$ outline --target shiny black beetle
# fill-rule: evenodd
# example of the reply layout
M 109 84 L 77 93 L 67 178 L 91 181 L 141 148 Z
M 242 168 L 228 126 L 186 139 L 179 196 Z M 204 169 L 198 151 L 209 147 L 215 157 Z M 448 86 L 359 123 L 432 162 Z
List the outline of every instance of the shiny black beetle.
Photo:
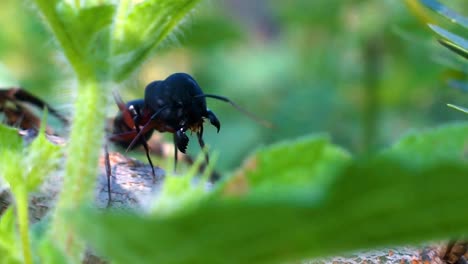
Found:
M 151 136 L 154 130 L 173 133 L 175 165 L 177 165 L 177 156 L 178 150 L 185 154 L 189 140 L 186 132 L 191 131 L 196 133 L 200 147 L 203 149 L 205 145 L 203 138 L 203 123 L 206 118 L 219 132 L 221 124 L 215 114 L 207 108 L 206 98 L 212 98 L 229 103 L 242 112 L 268 127 L 271 124 L 259 119 L 249 112 L 243 109 L 226 97 L 210 94 L 204 94 L 197 82 L 188 74 L 184 73 L 174 73 L 164 80 L 152 82 L 146 86 L 144 99 L 139 99 L 130 101 L 126 104 L 115 94 L 115 98 L 120 111 L 114 121 L 114 129 L 113 134 L 110 139 L 128 150 L 140 144 L 144 146 L 148 160 L 152 168 L 154 177 L 154 168 L 150 157 L 147 142 Z M 205 151 L 205 157 L 207 163 L 209 159 L 208 156 Z

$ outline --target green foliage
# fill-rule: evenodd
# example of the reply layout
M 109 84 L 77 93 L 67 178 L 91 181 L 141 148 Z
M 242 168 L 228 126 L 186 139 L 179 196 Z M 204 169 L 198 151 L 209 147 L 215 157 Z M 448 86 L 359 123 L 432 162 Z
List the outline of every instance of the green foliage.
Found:
M 126 0 L 120 2 L 117 19 L 113 33 L 113 55 L 115 58 L 113 61 L 115 67 L 113 77 L 117 80 L 123 80 L 142 64 L 147 57 L 174 31 L 196 5 L 200 2 L 199 0 L 155 1 L 145 1 L 133 7 L 129 6 L 131 1 Z
M 110 91 L 108 81 L 122 81 L 143 63 L 157 46 L 167 38 L 199 1 L 195 0 L 173 1 L 166 0 L 162 1 L 151 0 L 136 4 L 130 1 L 121 1 L 117 4 L 113 1 L 87 1 L 83 4 L 79 1 L 72 2 L 61 0 L 34 0 L 36 4 L 71 65 L 77 77 L 79 87 L 75 104 L 75 115 L 68 150 L 69 158 L 67 162 L 63 190 L 55 211 L 51 234 L 72 262 L 78 262 L 86 246 L 74 236 L 63 215 L 64 211 L 90 201 L 93 197 L 98 157 L 103 140 L 105 111 L 102 105 Z
M 421 0 L 421 1 L 424 5 L 437 12 L 442 16 L 454 23 L 457 23 L 463 26 L 463 27 L 468 28 L 468 18 L 465 17 L 459 14 L 453 10 L 442 4 L 439 1 L 435 0 Z
M 0 153 L 0 170 L 3 178 L 7 181 L 13 195 L 16 207 L 16 223 L 18 226 L 18 234 L 22 245 L 17 245 L 16 230 L 16 226 L 12 224 L 12 212 L 10 209 L 6 214 L 4 219 L 3 215 L 1 221 L 2 221 L 1 228 L 4 238 L 2 250 L 6 251 L 6 255 L 14 259 L 18 259 L 24 263 L 32 263 L 33 257 L 30 242 L 30 233 L 28 211 L 28 198 L 30 193 L 34 192 L 47 176 L 51 174 L 57 167 L 61 151 L 59 147 L 49 142 L 45 136 L 46 113 L 45 111 L 41 128 L 37 137 L 30 145 L 24 148 L 22 140 L 17 130 L 0 125 L 0 147 L 2 150 Z M 21 255 L 19 250 L 22 250 Z
M 310 136 L 291 141 L 285 141 L 260 150 L 250 159 L 246 163 L 250 167 L 259 168 L 245 171 L 246 176 L 249 180 L 249 185 L 254 186 L 255 191 L 259 191 L 263 190 L 270 193 L 279 188 L 290 188 L 296 191 L 299 189 L 309 190 L 315 186 L 320 190 L 326 182 L 334 181 L 332 175 L 338 171 L 346 164 L 349 159 L 349 155 L 342 149 L 330 144 L 328 138 L 323 136 L 315 137 Z
M 220 152 L 222 157 L 216 167 L 222 170 L 234 170 L 255 147 L 271 144 L 286 139 L 300 137 L 310 132 L 318 133 L 325 131 L 341 146 L 353 152 L 378 149 L 389 144 L 408 129 L 425 127 L 459 118 L 460 114 L 444 109 L 444 104 L 456 97 L 462 106 L 468 99 L 459 95 L 459 91 L 439 89 L 444 67 L 433 60 L 449 58 L 437 54 L 444 50 L 436 45 L 430 35 L 407 10 L 403 1 L 337 1 L 323 0 L 313 1 L 295 0 L 290 1 L 271 1 L 263 7 L 247 8 L 248 4 L 226 5 L 204 16 L 224 14 L 223 23 L 234 23 L 243 34 L 235 40 L 226 43 L 216 27 L 206 27 L 190 34 L 184 44 L 197 43 L 208 32 L 213 38 L 203 51 L 188 49 L 176 49 L 163 58 L 152 63 L 141 78 L 145 78 L 147 72 L 159 73 L 161 68 L 167 71 L 176 71 L 186 65 L 170 64 L 184 54 L 187 58 L 189 67 L 206 92 L 225 95 L 275 124 L 275 130 L 264 129 L 250 122 L 240 115 L 233 114 L 231 109 L 215 102 L 208 101 L 208 105 L 219 117 L 223 126 L 219 135 L 211 129 L 206 129 L 206 141 L 210 148 Z M 195 24 L 204 18 L 202 13 L 193 18 Z M 197 147 L 188 147 L 192 154 L 198 153 Z M 240 17 L 238 22 L 231 18 L 236 14 Z M 462 4 L 463 0 L 449 1 Z M 368 136 L 364 134 L 365 124 Z
M 455 124 L 424 131 L 413 132 L 404 137 L 396 144 L 387 150 L 383 152 L 386 155 L 406 163 L 409 166 L 422 167 L 443 162 L 452 162 L 450 161 L 462 162 L 466 160 L 465 154 L 465 150 L 468 145 L 468 130 L 466 124 Z
M 448 104 L 448 106 L 455 109 L 468 114 L 468 108 L 463 107 L 451 104 Z
M 90 72 L 86 74 L 96 74 L 102 78 L 106 78 L 106 74 L 108 74 L 109 65 L 109 28 L 112 23 L 115 7 L 112 5 L 102 5 L 82 8 L 77 10 L 66 3 L 60 3 L 57 11 L 61 19 L 63 30 L 67 32 L 68 42 L 63 42 L 62 46 L 67 46 L 75 52 L 80 62 L 84 64 Z M 83 76 L 84 79 L 89 76 Z
M 432 25 L 432 21 L 425 21 L 433 31 L 437 34 L 439 43 L 440 43 L 451 51 L 460 56 L 464 59 L 468 59 L 468 40 L 460 35 L 456 34 L 436 25 Z M 435 0 L 422 0 L 421 2 L 427 7 L 438 13 L 448 21 L 463 28 L 467 34 L 468 30 L 468 18 L 463 16 Z M 462 89 L 468 85 L 467 77 L 468 75 L 465 68 L 463 62 L 459 74 L 460 79 L 451 79 L 448 84 L 454 87 Z M 452 104 L 448 104 L 448 106 L 462 112 L 467 112 L 464 107 L 459 106 Z
M 210 199 L 198 199 L 199 203 L 175 214 L 160 214 L 156 211 L 150 215 L 103 212 L 87 209 L 77 212 L 69 212 L 70 218 L 84 237 L 89 241 L 98 252 L 119 263 L 130 263 L 136 261 L 143 263 L 251 263 L 278 263 L 309 257 L 316 257 L 346 251 L 396 244 L 421 242 L 468 232 L 467 214 L 461 210 L 468 200 L 462 192 L 458 192 L 459 187 L 468 184 L 468 167 L 462 154 L 467 142 L 468 124 L 460 124 L 412 134 L 406 137 L 389 149 L 374 157 L 351 160 L 345 152 L 321 137 L 311 137 L 262 149 L 253 155 L 242 170 L 235 174 L 215 192 L 198 193 Z M 298 174 L 290 174 L 289 167 Z
M 54 212 L 52 228 L 49 235 L 44 236 L 43 243 L 48 250 L 43 250 L 42 256 L 51 261 L 62 254 L 52 254 L 54 248 L 65 250 L 69 261 L 78 262 L 84 249 L 84 243 L 75 239 L 63 215 L 64 210 L 75 207 L 92 198 L 94 192 L 95 178 L 97 171 L 97 161 L 103 137 L 104 112 L 101 105 L 109 91 L 106 82 L 115 77 L 120 80 L 131 74 L 170 33 L 175 28 L 198 1 L 147 1 L 143 4 L 136 5 L 122 0 L 118 8 L 111 3 L 87 3 L 83 5 L 75 5 L 67 1 L 56 0 L 52 1 L 36 0 L 35 2 L 77 76 L 79 88 L 76 102 L 75 117 L 69 143 L 66 170 L 67 176 L 64 180 L 63 192 Z M 42 134 L 34 141 L 25 157 L 20 144 L 6 147 L 2 154 L 2 175 L 9 183 L 15 197 L 18 215 L 19 232 L 22 242 L 23 260 L 26 264 L 32 262 L 29 234 L 27 204 L 28 194 L 35 189 L 50 172 L 54 164 L 41 161 L 43 159 L 58 160 L 56 147 L 51 145 Z M 4 136 L 9 145 L 22 141 L 13 131 Z M 141 29 L 148 29 L 148 24 L 152 25 L 146 35 Z M 118 35 L 111 34 L 111 26 L 116 31 Z M 123 70 L 118 62 L 125 61 Z M 119 16 L 115 17 L 117 8 Z M 138 39 L 132 32 L 139 35 Z M 126 56 L 124 61 L 122 56 Z M 55 245 L 49 241 L 54 241 Z
M 273 133 L 252 126 L 239 128 L 230 116 L 223 124 L 224 149 L 237 150 L 244 145 L 281 139 L 280 143 L 259 149 L 230 177 L 210 191 L 206 190 L 206 177 L 194 178 L 199 164 L 183 177 L 168 176 L 161 191 L 151 205 L 149 214 L 98 211 L 88 207 L 93 198 L 98 156 L 104 135 L 105 102 L 110 90 L 109 83 L 125 81 L 180 25 L 200 0 L 147 0 L 136 4 L 131 0 L 112 1 L 89 0 L 85 1 L 34 0 L 76 75 L 78 88 L 72 130 L 68 146 L 63 192 L 49 219 L 29 227 L 27 206 L 28 197 L 56 167 L 60 150 L 48 142 L 42 132 L 31 145 L 25 147 L 16 130 L 0 126 L 0 172 L 11 188 L 16 203 L 0 219 L 0 260 L 9 263 L 79 263 L 88 244 L 106 259 L 120 263 L 240 263 L 275 263 L 393 244 L 414 243 L 468 233 L 467 214 L 461 210 L 468 201 L 459 188 L 468 184 L 465 152 L 468 136 L 468 125 L 460 124 L 408 135 L 392 147 L 373 156 L 354 157 L 342 148 L 332 144 L 326 136 L 309 136 L 284 142 L 284 136 L 292 138 L 319 129 L 339 131 L 334 137 L 341 141 L 352 141 L 356 129 L 341 129 L 361 126 L 353 124 L 360 113 L 355 106 L 366 105 L 363 116 L 368 130 L 360 136 L 369 151 L 378 144 L 377 117 L 382 106 L 427 105 L 426 98 L 433 98 L 425 88 L 435 80 L 433 67 L 411 50 L 414 45 L 401 45 L 399 36 L 383 34 L 408 23 L 408 17 L 397 11 L 402 6 L 395 2 L 357 1 L 295 1 L 296 5 L 275 2 L 272 8 L 283 23 L 275 36 L 280 40 L 271 45 L 248 46 L 249 52 L 241 52 L 228 46 L 229 56 L 219 51 L 252 32 L 233 26 L 232 43 L 217 39 L 225 35 L 209 32 L 209 50 L 200 51 L 203 56 L 192 58 L 199 75 L 207 77 L 214 71 L 221 79 L 208 86 L 226 88 L 223 94 L 244 93 L 256 100 L 252 107 L 257 113 L 269 114 L 278 126 Z M 466 52 L 465 40 L 441 27 L 432 26 L 449 48 L 464 56 Z M 464 18 L 434 1 L 423 1 L 426 5 L 464 26 Z M 334 10 L 333 16 L 324 15 L 323 9 Z M 377 17 L 375 10 L 390 10 Z M 417 89 L 407 83 L 417 84 L 425 89 Z M 210 71 L 196 66 L 211 65 Z M 260 39 L 273 38 L 266 33 Z M 425 95 L 415 103 L 421 92 Z M 393 71 L 384 71 L 390 65 Z
M 460 36 L 450 32 L 446 30 L 435 25 L 430 25 L 430 28 L 440 36 L 444 38 L 443 39 L 439 39 L 440 43 L 443 45 L 466 59 L 468 59 L 468 40 Z M 468 25 L 466 28 L 467 28 L 468 31 Z
M 20 246 L 17 238 L 15 225 L 14 212 L 12 208 L 9 208 L 2 216 L 0 219 L 0 252 L 2 256 L 2 263 L 21 263 L 21 255 L 19 250 Z

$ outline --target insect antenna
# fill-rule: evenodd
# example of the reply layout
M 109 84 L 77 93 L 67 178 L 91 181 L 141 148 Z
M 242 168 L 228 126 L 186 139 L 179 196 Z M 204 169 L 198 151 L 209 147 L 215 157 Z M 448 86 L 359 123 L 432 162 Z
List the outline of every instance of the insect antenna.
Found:
M 217 95 L 209 94 L 204 94 L 200 95 L 194 96 L 196 98 L 200 98 L 204 97 L 207 98 L 211 98 L 226 102 L 230 104 L 239 111 L 258 123 L 266 127 L 270 128 L 274 127 L 272 123 L 261 118 L 243 108 L 231 100 L 229 98 Z

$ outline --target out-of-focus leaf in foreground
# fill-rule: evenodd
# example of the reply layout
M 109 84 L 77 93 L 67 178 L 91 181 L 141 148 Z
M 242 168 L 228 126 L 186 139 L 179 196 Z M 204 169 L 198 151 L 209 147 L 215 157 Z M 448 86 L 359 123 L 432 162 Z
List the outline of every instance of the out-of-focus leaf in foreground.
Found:
M 467 59 L 468 59 L 468 40 L 464 38 L 463 37 L 450 32 L 446 30 L 435 25 L 430 25 L 430 28 L 440 36 L 443 38 L 438 41 L 444 46 L 451 50 Z
M 309 138 L 283 145 L 278 145 L 257 152 L 253 158 L 257 162 L 253 165 L 247 161 L 245 172 L 244 193 L 236 196 L 225 196 L 226 192 L 215 192 L 214 199 L 203 200 L 196 208 L 180 213 L 165 216 L 151 215 L 147 216 L 118 213 L 103 213 L 90 210 L 84 210 L 70 218 L 80 231 L 97 251 L 113 260 L 123 263 L 138 261 L 142 263 L 274 263 L 333 254 L 346 251 L 397 244 L 415 243 L 468 233 L 468 213 L 461 209 L 468 201 L 468 197 L 458 189 L 468 184 L 468 166 L 464 159 L 464 151 L 468 138 L 468 124 L 443 127 L 407 137 L 393 147 L 371 159 L 361 159 L 349 160 L 343 151 L 320 138 Z M 333 159 L 341 160 L 339 169 L 333 169 Z M 295 179 L 295 173 L 288 174 L 288 167 L 302 176 Z M 270 172 L 272 183 L 265 187 L 267 177 Z M 319 195 L 311 195 L 321 187 L 325 190 Z M 291 184 L 288 188 L 287 178 L 291 178 Z M 317 164 L 311 166 L 306 160 Z M 287 148 L 295 155 L 288 154 Z
M 468 28 L 468 18 L 465 17 L 459 14 L 453 10 L 442 4 L 439 1 L 435 0 L 421 0 L 422 3 L 427 7 L 438 13 L 447 19 L 452 22 Z
M 119 6 L 113 33 L 113 48 L 112 52 L 114 57 L 114 78 L 120 81 L 129 75 L 142 64 L 151 52 L 155 49 L 183 22 L 187 15 L 201 0 L 157 0 L 149 0 L 138 4 L 131 6 L 128 1 L 121 1 Z
M 412 12 L 419 17 L 422 22 L 429 25 L 430 29 L 434 31 L 439 37 L 439 42 L 444 46 L 467 59 L 468 57 L 468 41 L 463 37 L 438 26 L 433 24 L 437 23 L 426 11 L 423 7 L 426 7 L 436 12 L 449 21 L 462 27 L 468 29 L 468 18 L 461 15 L 446 6 L 435 0 L 406 0 L 406 2 Z
M 331 144 L 326 136 L 310 136 L 292 141 L 285 141 L 266 148 L 260 149 L 245 162 L 243 167 L 237 171 L 227 183 L 221 188 L 223 193 L 228 196 L 236 196 L 244 194 L 257 195 L 276 193 L 280 195 L 284 194 L 288 196 L 304 193 L 318 197 L 323 193 L 326 185 L 334 180 L 334 177 L 350 159 L 350 155 L 344 150 Z
M 9 208 L 4 212 L 0 218 L 0 253 L 2 257 L 1 263 L 21 263 L 21 255 L 18 249 L 20 245 L 19 245 L 17 236 L 15 232 L 16 232 L 13 208 Z
M 464 107 L 451 104 L 448 104 L 448 106 L 455 109 L 465 113 L 468 114 L 468 108 L 466 108 Z
M 468 146 L 468 126 L 464 123 L 453 124 L 431 129 L 424 131 L 414 131 L 409 133 L 398 142 L 388 149 L 382 152 L 381 156 L 386 156 L 401 160 L 412 166 L 420 166 L 418 167 L 428 166 L 442 162 L 448 162 L 455 161 L 462 162 L 467 159 L 465 151 Z

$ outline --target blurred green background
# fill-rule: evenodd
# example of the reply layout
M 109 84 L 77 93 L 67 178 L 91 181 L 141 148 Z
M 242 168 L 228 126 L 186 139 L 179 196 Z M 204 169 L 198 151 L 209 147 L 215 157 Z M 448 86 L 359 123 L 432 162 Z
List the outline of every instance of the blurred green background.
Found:
M 404 1 L 387 0 L 373 1 L 306 0 L 274 1 L 225 0 L 221 1 L 205 1 L 177 32 L 140 70 L 131 80 L 118 87 L 124 101 L 142 97 L 145 85 L 152 80 L 163 79 L 173 72 L 186 72 L 194 76 L 206 93 L 213 93 L 228 97 L 259 116 L 274 123 L 275 127 L 270 129 L 257 124 L 227 104 L 208 99 L 209 108 L 216 113 L 222 125 L 219 135 L 213 127 L 206 128 L 205 139 L 211 150 L 219 154 L 216 169 L 229 170 L 238 166 L 247 155 L 259 146 L 312 133 L 329 133 L 335 143 L 342 145 L 352 152 L 361 154 L 386 146 L 409 130 L 467 118 L 462 113 L 446 107 L 446 103 L 468 106 L 468 96 L 466 92 L 449 87 L 446 82 L 452 77 L 467 79 L 468 65 L 439 45 L 424 24 L 409 11 Z M 21 85 L 66 112 L 72 112 L 73 91 L 65 61 L 28 1 L 3 0 L 0 12 L 0 86 Z M 464 15 L 468 14 L 466 0 L 441 1 Z M 199 148 L 193 136 L 188 152 L 199 153 Z M 117 111 L 109 95 L 109 117 Z M 466 37 L 466 32 L 457 32 Z

